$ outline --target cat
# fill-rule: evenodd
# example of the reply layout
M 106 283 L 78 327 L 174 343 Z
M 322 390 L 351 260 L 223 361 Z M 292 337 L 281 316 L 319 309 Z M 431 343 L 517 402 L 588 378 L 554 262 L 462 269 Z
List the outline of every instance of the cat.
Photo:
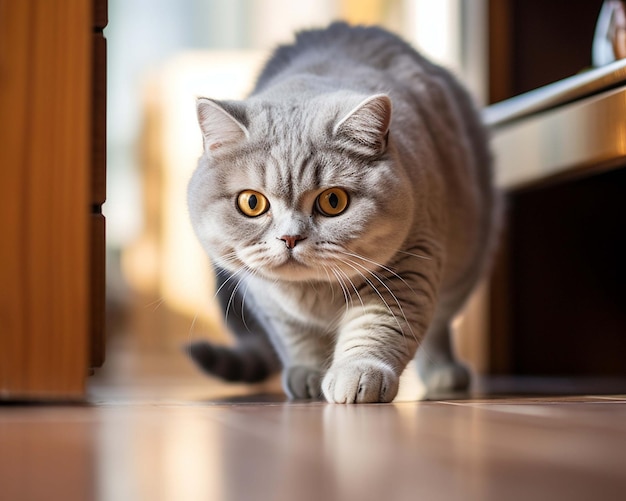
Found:
M 299 32 L 293 44 L 279 47 L 264 67 L 250 96 L 243 101 L 220 101 L 198 97 L 196 110 L 205 148 L 188 186 L 188 207 L 193 229 L 216 269 L 218 296 L 228 324 L 239 342 L 232 348 L 197 340 L 188 346 L 190 357 L 206 372 L 231 381 L 258 382 L 282 370 L 282 386 L 290 399 L 323 399 L 334 403 L 390 402 L 397 394 L 400 374 L 414 357 L 419 375 L 429 391 L 466 390 L 471 374 L 454 356 L 450 338 L 451 323 L 486 268 L 496 237 L 498 197 L 493 187 L 487 135 L 470 96 L 448 71 L 430 62 L 395 35 L 380 28 L 335 23 L 324 29 Z

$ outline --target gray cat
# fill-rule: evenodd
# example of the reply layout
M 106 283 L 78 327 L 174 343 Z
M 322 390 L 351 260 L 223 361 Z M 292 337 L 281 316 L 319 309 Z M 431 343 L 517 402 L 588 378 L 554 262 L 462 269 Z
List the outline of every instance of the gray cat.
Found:
M 480 278 L 493 247 L 497 200 L 491 184 L 490 159 L 485 132 L 469 96 L 448 72 L 424 59 L 398 37 L 381 29 L 336 23 L 324 30 L 301 32 L 293 45 L 280 47 L 266 65 L 251 96 L 242 102 L 198 99 L 197 108 L 205 149 L 188 187 L 189 212 L 194 230 L 216 268 L 218 293 L 230 329 L 237 335 L 238 345 L 232 349 L 200 341 L 189 345 L 190 356 L 206 371 L 228 380 L 257 382 L 282 369 L 284 389 L 291 399 L 324 398 L 331 403 L 390 402 L 397 394 L 400 374 L 415 356 L 422 381 L 430 391 L 467 389 L 469 372 L 454 359 L 450 342 L 451 322 Z

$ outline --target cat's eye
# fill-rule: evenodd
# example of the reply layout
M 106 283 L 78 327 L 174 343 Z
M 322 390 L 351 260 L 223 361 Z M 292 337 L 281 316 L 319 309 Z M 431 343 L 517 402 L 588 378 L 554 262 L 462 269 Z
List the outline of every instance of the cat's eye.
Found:
M 270 206 L 268 199 L 262 194 L 253 190 L 245 190 L 238 195 L 237 202 L 238 207 L 245 216 L 252 217 L 256 217 L 261 215 L 268 211 Z
M 326 190 L 319 195 L 316 201 L 316 207 L 319 212 L 326 216 L 333 217 L 341 214 L 347 209 L 349 202 L 349 197 L 347 192 L 341 188 L 334 187 Z

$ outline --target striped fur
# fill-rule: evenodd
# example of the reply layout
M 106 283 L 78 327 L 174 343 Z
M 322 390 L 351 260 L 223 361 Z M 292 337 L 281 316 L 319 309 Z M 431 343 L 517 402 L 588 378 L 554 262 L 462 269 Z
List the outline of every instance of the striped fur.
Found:
M 227 379 L 254 381 L 282 369 L 284 389 L 291 398 L 324 398 L 331 402 L 388 402 L 397 394 L 399 376 L 410 360 L 416 357 L 420 375 L 430 390 L 463 389 L 470 383 L 467 371 L 454 360 L 449 340 L 451 322 L 483 272 L 494 243 L 498 203 L 492 185 L 486 136 L 470 98 L 447 71 L 430 63 L 394 35 L 377 28 L 351 27 L 338 22 L 327 29 L 300 33 L 295 44 L 279 48 L 264 69 L 250 98 L 240 102 L 198 101 L 198 116 L 206 147 L 188 188 L 189 212 L 195 232 L 219 272 L 219 296 L 231 328 L 239 340 L 239 347 L 228 349 L 201 342 L 190 347 L 190 355 L 205 371 Z M 333 218 L 322 214 L 317 199 L 326 189 L 338 187 L 349 194 L 348 209 Z M 253 190 L 268 198 L 270 210 L 257 217 L 246 217 L 237 207 L 237 196 L 244 190 Z

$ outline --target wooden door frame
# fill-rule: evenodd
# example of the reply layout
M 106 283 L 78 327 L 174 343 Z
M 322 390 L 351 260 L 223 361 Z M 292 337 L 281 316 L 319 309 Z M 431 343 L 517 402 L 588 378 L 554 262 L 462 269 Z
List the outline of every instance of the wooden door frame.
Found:
M 89 257 L 90 247 L 89 214 L 91 127 L 92 0 L 18 1 L 0 0 L 0 142 L 0 399 L 79 399 L 84 396 L 89 354 Z

